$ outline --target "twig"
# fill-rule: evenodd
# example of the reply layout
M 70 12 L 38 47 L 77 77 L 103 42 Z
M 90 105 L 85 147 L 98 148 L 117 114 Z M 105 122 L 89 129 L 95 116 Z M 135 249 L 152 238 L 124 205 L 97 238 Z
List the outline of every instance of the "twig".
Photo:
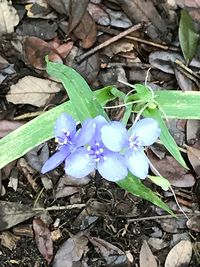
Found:
M 178 48 L 173 46 L 169 46 L 166 44 L 161 44 L 139 38 L 134 36 L 128 36 L 130 35 L 124 37 L 127 39 L 128 39 L 136 41 L 142 43 L 159 48 L 163 50 L 169 50 L 178 52 L 181 50 Z M 108 28 L 103 26 L 99 26 L 96 28 L 101 31 L 109 34 L 116 35 L 118 34 L 118 31 L 113 29 Z
M 79 63 L 83 61 L 84 59 L 98 51 L 104 48 L 120 39 L 124 37 L 132 32 L 137 30 L 141 28 L 142 26 L 142 24 L 138 23 L 140 24 L 135 25 L 124 31 L 113 37 L 97 46 L 85 53 L 77 57 L 76 58 L 76 62 Z
M 168 219 L 174 218 L 175 220 L 177 216 L 178 217 L 185 217 L 185 215 L 183 214 L 175 214 L 175 216 L 171 215 L 166 215 L 156 216 L 144 217 L 140 218 L 136 218 L 128 219 L 127 221 L 128 223 L 141 221 L 152 220 Z M 192 216 L 197 214 L 199 213 L 187 213 L 186 212 L 187 216 Z
M 57 211 L 62 210 L 68 210 L 76 208 L 79 208 L 80 209 L 85 207 L 87 205 L 85 204 L 71 204 L 73 205 L 59 206 L 53 206 L 45 208 L 33 208 L 34 211 L 48 211 L 59 210 Z

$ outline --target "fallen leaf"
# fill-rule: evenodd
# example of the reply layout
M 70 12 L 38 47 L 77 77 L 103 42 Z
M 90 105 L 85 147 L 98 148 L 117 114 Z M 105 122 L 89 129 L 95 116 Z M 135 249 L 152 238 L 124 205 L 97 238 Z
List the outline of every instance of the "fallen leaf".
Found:
M 192 256 L 192 245 L 190 241 L 188 240 L 181 240 L 177 245 L 173 247 L 167 256 L 164 267 L 177 267 L 188 266 Z
M 182 167 L 173 157 L 169 156 L 167 156 L 163 159 L 158 159 L 154 156 L 152 152 L 148 152 L 148 156 L 150 157 L 150 160 L 153 165 L 162 175 L 164 177 L 169 181 L 171 185 L 178 187 L 192 187 L 195 183 L 195 179 L 193 175 L 189 173 L 187 173 L 187 170 Z M 167 165 L 167 169 L 166 167 Z
M 98 5 L 91 3 L 89 3 L 87 9 L 89 13 L 97 24 L 104 26 L 108 26 L 110 23 L 110 19 L 108 13 L 105 12 L 104 9 L 103 9 Z
M 52 48 L 48 43 L 41 39 L 36 37 L 30 36 L 32 37 L 26 37 L 23 42 L 24 56 L 27 63 L 31 65 L 37 69 L 41 70 L 45 70 L 46 68 L 45 56 L 47 56 L 48 54 L 49 60 L 60 63 L 62 63 L 62 60 L 56 49 Z
M 10 228 L 36 215 L 38 212 L 32 210 L 32 208 L 27 205 L 25 205 L 18 203 L 2 201 L 0 201 L 0 219 L 1 217 L 0 224 L 0 231 Z
M 148 26 L 146 32 L 153 40 L 162 38 L 163 40 L 167 40 L 167 34 L 166 21 L 162 18 L 151 0 L 121 0 L 118 2 L 118 0 L 114 0 L 117 4 L 121 3 L 120 4 L 122 8 L 125 13 L 133 23 L 140 23 L 141 21 L 146 22 Z
M 169 243 L 164 240 L 160 238 L 159 238 L 152 237 L 148 239 L 148 243 L 152 248 L 156 250 L 160 250 L 164 248 L 169 246 Z
M 193 168 L 198 176 L 200 176 L 200 150 L 194 147 L 187 146 L 186 149 L 187 147 L 187 152 L 188 158 Z
M 76 37 L 81 40 L 81 46 L 86 49 L 90 48 L 96 41 L 97 35 L 97 30 L 96 25 L 93 19 L 88 12 L 89 11 L 86 11 L 77 27 L 75 28 L 73 32 Z
M 89 0 L 81 0 L 83 1 L 77 0 L 72 0 L 70 1 L 69 14 L 69 23 L 68 36 L 82 21 L 83 17 L 86 12 L 86 11 L 88 4 Z
M 67 267 L 82 266 L 81 263 L 81 259 L 84 254 L 88 251 L 88 245 L 87 247 L 88 240 L 89 239 L 84 236 L 84 233 L 80 233 L 71 237 L 66 241 L 63 244 L 58 250 L 54 258 L 53 265 L 53 267 Z
M 1 233 L 0 236 L 1 241 L 1 245 L 7 248 L 12 251 L 16 247 L 17 243 L 20 239 L 20 237 L 18 237 L 10 232 L 9 231 L 5 231 Z
M 120 11 L 118 11 L 108 8 L 105 9 L 108 14 L 109 14 L 110 20 L 110 24 L 111 26 L 120 28 L 125 29 L 130 27 L 134 24 L 131 21 L 124 12 Z
M 133 42 L 130 41 L 125 39 L 120 39 L 122 40 L 119 40 L 111 44 L 104 49 L 103 53 L 109 57 L 110 57 L 110 58 L 119 53 L 124 52 L 124 53 L 129 52 L 133 50 L 134 46 Z
M 126 255 L 122 250 L 108 242 L 102 239 L 97 237 L 93 237 L 89 236 L 88 238 L 90 242 L 91 242 L 97 251 L 99 253 L 100 253 L 105 260 L 108 265 L 109 263 L 109 266 L 113 266 L 120 265 L 124 267 L 128 267 L 130 262 L 129 261 Z
M 200 232 L 200 215 L 195 215 L 193 216 L 188 220 L 186 224 L 189 229 L 196 232 Z
M 11 102 L 15 104 L 30 104 L 39 107 L 41 107 L 47 104 L 52 99 L 52 95 L 55 93 L 60 91 L 62 86 L 59 84 L 55 82 L 51 81 L 47 79 L 43 79 L 31 76 L 26 76 L 18 81 L 16 84 L 11 86 L 10 90 L 6 96 L 7 101 Z
M 0 84 L 10 75 L 15 74 L 16 72 L 14 68 L 14 64 L 9 64 L 8 62 L 4 62 L 4 58 L 0 57 Z
M 36 243 L 39 250 L 42 255 L 48 263 L 48 265 L 51 261 L 53 257 L 53 242 L 51 237 L 51 233 L 47 225 L 39 218 L 34 218 L 33 221 L 33 227 Z
M 58 1 L 52 0 L 46 0 L 49 5 L 59 13 L 61 14 L 65 14 L 67 16 L 69 15 L 69 11 L 70 3 L 71 0 L 56 0 Z
M 19 17 L 16 10 L 12 5 L 12 1 L 2 0 L 0 2 L 0 35 L 7 33 L 10 33 L 14 32 L 14 28 L 19 22 Z
M 1 120 L 0 123 L 0 138 L 4 137 L 5 136 L 16 129 L 23 125 L 23 123 L 15 121 Z
M 18 26 L 16 31 L 19 35 L 28 36 L 34 36 L 40 38 L 44 40 L 50 40 L 57 36 L 57 35 L 56 31 L 58 27 L 56 23 L 55 22 L 51 23 L 48 21 L 41 20 L 37 19 L 39 20 L 27 21 L 23 21 L 21 25 L 19 27 Z
M 139 256 L 140 262 L 140 267 L 147 267 L 151 266 L 152 267 L 156 267 L 158 266 L 156 260 L 155 256 L 154 256 L 149 247 L 148 243 L 145 241 L 144 241 L 141 248 L 140 253 L 140 258 Z

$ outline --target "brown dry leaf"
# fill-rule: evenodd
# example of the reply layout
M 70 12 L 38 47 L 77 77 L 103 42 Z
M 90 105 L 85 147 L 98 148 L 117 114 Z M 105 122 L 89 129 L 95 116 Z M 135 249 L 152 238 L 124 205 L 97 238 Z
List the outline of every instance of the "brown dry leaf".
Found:
M 51 237 L 51 233 L 47 225 L 47 224 L 43 223 L 45 222 L 39 218 L 34 218 L 33 221 L 33 227 L 36 243 L 39 250 L 42 255 L 48 263 L 48 265 L 51 261 L 53 257 L 53 242 Z
M 165 158 L 160 160 L 153 155 L 149 150 L 148 155 L 150 158 L 150 160 L 154 166 L 162 175 L 164 177 L 169 180 L 169 181 L 173 186 L 180 187 L 192 187 L 195 183 L 195 179 L 193 175 L 189 173 L 187 173 L 187 170 L 182 167 L 174 158 L 170 156 L 166 156 Z M 167 165 L 167 169 L 166 167 Z
M 87 247 L 88 240 L 89 239 L 84 236 L 84 233 L 80 232 L 79 234 L 75 235 L 67 240 L 63 244 L 58 250 L 55 256 L 53 263 L 53 267 L 67 267 L 82 266 L 81 263 L 81 259 L 84 254 L 88 251 L 88 245 Z
M 12 1 L 2 0 L 0 2 L 0 35 L 7 33 L 10 33 L 14 32 L 14 28 L 19 22 L 19 17 L 16 10 L 12 5 Z
M 123 10 L 132 21 L 132 22 L 136 23 L 143 22 L 147 23 L 147 33 L 150 37 L 154 39 L 159 39 L 161 36 L 165 41 L 167 38 L 167 32 L 166 23 L 164 20 L 159 14 L 152 1 L 150 0 L 120 0 L 120 4 Z M 114 1 L 118 4 L 118 0 Z
M 0 201 L 0 219 L 1 217 L 0 224 L 0 231 L 10 228 L 13 226 L 18 224 L 36 215 L 37 213 L 37 212 L 32 210 L 32 208 L 27 205 L 25 205 L 18 203 L 2 201 Z
M 112 267 L 119 265 L 124 267 L 128 267 L 130 263 L 126 255 L 122 250 L 108 242 L 100 238 L 96 237 L 91 237 L 89 236 L 88 238 L 89 240 L 94 246 L 98 253 L 100 253 L 105 260 L 108 265 Z
M 69 16 L 69 25 L 68 34 L 72 32 L 82 20 L 87 8 L 89 0 L 72 0 L 70 1 Z
M 49 60 L 60 63 L 62 63 L 62 60 L 56 49 L 52 48 L 48 43 L 41 39 L 36 37 L 26 37 L 23 44 L 25 60 L 31 65 L 37 69 L 44 70 L 45 70 L 46 66 L 45 60 L 45 56 L 49 55 Z
M 155 257 L 151 251 L 147 242 L 145 241 L 144 241 L 141 248 L 140 253 L 140 267 L 147 267 L 151 266 L 152 267 L 156 267 L 158 266 L 156 261 Z
M 10 232 L 9 231 L 5 231 L 1 233 L 0 236 L 1 241 L 1 245 L 8 248 L 8 249 L 12 251 L 16 247 L 17 243 L 20 239 L 20 237 L 18 237 Z
M 67 16 L 69 15 L 69 11 L 70 3 L 71 0 L 56 0 L 58 1 L 52 0 L 46 0 L 47 3 L 54 9 L 59 13 L 61 14 L 65 14 Z
M 47 104 L 52 98 L 54 94 L 60 91 L 62 86 L 59 84 L 55 82 L 45 79 L 43 79 L 31 76 L 26 76 L 18 81 L 16 84 L 11 86 L 10 90 L 6 96 L 7 101 L 11 102 L 15 104 L 30 104 L 39 107 L 41 107 Z
M 181 240 L 177 245 L 173 247 L 167 256 L 164 267 L 177 267 L 188 266 L 192 256 L 192 245 L 190 241 L 188 240 Z
M 97 37 L 97 30 L 96 25 L 93 19 L 88 12 L 89 11 L 86 11 L 77 27 L 75 28 L 73 32 L 76 37 L 81 40 L 81 46 L 86 49 L 90 48 L 95 42 Z
M 106 8 L 106 12 L 109 14 L 110 20 L 110 25 L 114 27 L 121 28 L 125 29 L 132 26 L 133 24 L 130 19 L 129 19 L 125 13 L 120 10 L 121 11 L 117 11 L 109 8 Z
M 200 232 L 200 215 L 198 214 L 199 215 L 195 215 L 190 218 L 187 222 L 186 224 L 189 229 L 196 232 Z
M 124 53 L 132 51 L 134 47 L 134 43 L 125 39 L 120 39 L 122 40 L 119 40 L 111 44 L 104 49 L 104 54 L 111 58 L 112 56 L 122 52 Z
M 87 9 L 89 13 L 97 24 L 104 26 L 108 26 L 110 23 L 110 19 L 108 14 L 98 5 L 91 3 L 89 3 Z
M 2 120 L 1 122 L 0 120 L 0 138 L 4 137 L 5 136 L 16 129 L 23 125 L 23 123 L 15 121 Z
M 199 177 L 200 175 L 200 150 L 194 147 L 187 146 L 187 152 L 188 158 L 193 168 Z

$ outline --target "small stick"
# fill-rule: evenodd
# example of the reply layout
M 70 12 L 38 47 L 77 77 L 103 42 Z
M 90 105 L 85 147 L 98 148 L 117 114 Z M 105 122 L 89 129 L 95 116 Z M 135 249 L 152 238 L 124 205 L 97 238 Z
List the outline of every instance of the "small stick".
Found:
M 135 25 L 124 31 L 113 37 L 97 46 L 85 53 L 77 57 L 76 58 L 76 62 L 79 63 L 83 61 L 84 59 L 98 51 L 122 38 L 134 31 L 135 31 L 141 28 L 142 26 L 142 24 L 138 23 L 140 24 Z
M 172 215 L 163 215 L 159 216 L 152 216 L 148 217 L 136 218 L 128 219 L 127 221 L 128 223 L 141 221 L 152 220 L 167 219 L 176 218 Z M 192 216 L 197 214 L 199 213 L 186 213 L 187 216 Z M 185 215 L 183 214 L 175 214 L 176 217 L 185 217 Z
M 46 211 L 61 210 L 68 210 L 76 208 L 80 208 L 79 209 L 86 207 L 86 204 L 71 204 L 73 205 L 59 206 L 53 206 L 45 208 L 34 208 L 31 210 L 38 211 Z
M 130 35 L 124 37 L 127 39 L 128 39 L 136 41 L 142 43 L 159 48 L 165 50 L 169 50 L 178 52 L 181 50 L 178 48 L 173 46 L 169 46 L 165 44 L 161 44 L 139 38 L 134 36 L 128 36 Z M 109 34 L 116 35 L 118 34 L 118 31 L 113 29 L 108 28 L 103 26 L 97 26 L 98 30 L 102 31 Z

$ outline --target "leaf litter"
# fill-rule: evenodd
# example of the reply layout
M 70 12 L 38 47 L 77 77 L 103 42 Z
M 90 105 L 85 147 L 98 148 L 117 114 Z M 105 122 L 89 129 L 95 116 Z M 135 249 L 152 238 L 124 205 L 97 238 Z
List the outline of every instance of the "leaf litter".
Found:
M 175 137 L 190 168 L 188 172 L 167 154 L 160 143 L 158 148 L 152 148 L 151 159 L 157 168 L 172 184 L 180 205 L 188 215 L 189 220 L 180 214 L 175 218 L 169 218 L 160 210 L 118 188 L 95 175 L 79 180 L 64 175 L 61 169 L 57 169 L 44 176 L 40 176 L 40 170 L 46 158 L 55 151 L 55 146 L 51 142 L 28 153 L 21 159 L 10 164 L 0 171 L 0 184 L 4 202 L 0 202 L 2 239 L 12 250 L 12 255 L 2 246 L 1 267 L 9 267 L 15 263 L 24 266 L 47 266 L 47 262 L 51 262 L 48 266 L 101 266 L 105 265 L 116 266 L 149 266 L 149 262 L 154 266 L 174 266 L 184 265 L 198 266 L 198 254 L 195 249 L 198 248 L 198 239 L 191 239 L 189 233 L 194 237 L 199 231 L 198 197 L 199 193 L 199 124 L 192 120 L 187 120 L 187 128 L 177 126 L 177 122 L 170 123 L 170 130 Z M 30 119 L 29 115 L 36 116 L 47 109 L 66 101 L 66 95 L 58 83 L 45 73 L 45 56 L 49 55 L 50 60 L 72 66 L 82 74 L 94 89 L 113 84 L 118 80 L 144 82 L 148 69 L 152 67 L 148 80 L 153 89 L 157 86 L 164 89 L 199 90 L 199 77 L 200 61 L 199 48 L 191 48 L 191 43 L 195 43 L 199 20 L 199 6 L 198 1 L 138 1 L 95 0 L 75 1 L 32 1 L 20 0 L 11 2 L 2 0 L 0 4 L 2 12 L 0 16 L 1 33 L 0 48 L 1 52 L 0 71 L 1 92 L 0 97 L 0 137 L 4 136 Z M 194 29 L 183 23 L 182 37 L 178 38 L 178 30 L 180 15 L 178 7 L 186 9 L 195 21 Z M 170 191 L 163 193 L 157 186 L 157 191 L 177 214 L 179 209 Z M 132 25 L 145 22 L 141 28 L 112 43 L 112 36 L 117 36 Z M 37 206 L 43 214 L 43 207 L 50 208 L 52 220 L 48 223 L 38 218 Z M 121 119 L 121 111 L 109 110 L 111 117 Z M 128 88 L 118 83 L 117 85 L 124 93 L 128 93 Z M 23 122 L 12 120 L 16 117 L 23 115 Z M 183 54 L 189 59 L 195 56 L 187 66 Z M 193 32 L 192 39 L 188 40 L 186 32 L 190 33 Z M 32 233 L 29 226 L 33 226 L 35 234 L 35 242 Z M 132 218 L 138 219 L 142 221 L 131 222 Z M 17 91 L 11 94 L 13 86 Z M 79 56 L 84 56 L 78 63 Z M 8 97 L 13 96 L 13 103 Z M 191 242 L 195 250 L 191 250 Z M 97 52 L 92 51 L 97 47 Z M 106 46 L 102 47 L 107 40 Z M 31 76 L 32 82 L 28 81 Z M 25 81 L 24 85 L 19 83 Z

